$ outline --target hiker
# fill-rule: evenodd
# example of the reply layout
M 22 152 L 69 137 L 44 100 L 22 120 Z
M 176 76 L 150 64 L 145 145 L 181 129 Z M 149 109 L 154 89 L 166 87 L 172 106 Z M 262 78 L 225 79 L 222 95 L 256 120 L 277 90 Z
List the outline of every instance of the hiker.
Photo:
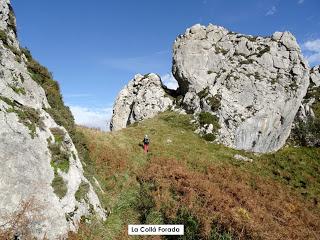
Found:
M 148 151 L 150 141 L 148 135 L 145 135 L 144 139 L 143 140 L 144 148 L 144 152 L 147 153 Z

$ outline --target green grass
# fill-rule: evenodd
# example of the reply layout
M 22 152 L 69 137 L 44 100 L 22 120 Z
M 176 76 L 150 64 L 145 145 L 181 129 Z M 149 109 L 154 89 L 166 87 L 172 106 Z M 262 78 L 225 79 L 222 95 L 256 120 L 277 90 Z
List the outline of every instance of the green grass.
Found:
M 69 171 L 70 165 L 69 161 L 70 155 L 70 153 L 63 149 L 60 143 L 50 143 L 49 145 L 49 149 L 51 153 L 52 158 L 51 162 L 51 166 L 52 166 L 55 172 L 59 169 L 62 171 L 67 173 Z
M 50 128 L 50 130 L 54 137 L 56 143 L 62 143 L 65 137 L 65 132 L 60 128 Z
M 19 87 L 13 86 L 10 85 L 11 89 L 15 92 L 20 95 L 23 94 L 21 95 L 26 95 L 26 92 L 24 88 L 23 87 Z
M 95 176 L 98 180 L 104 192 L 95 187 L 103 205 L 109 210 L 110 214 L 106 222 L 97 224 L 101 227 L 93 229 L 91 224 L 85 226 L 97 236 L 105 236 L 101 239 L 129 239 L 125 233 L 128 224 L 137 224 L 142 222 L 151 223 L 167 222 L 163 215 L 155 209 L 154 204 L 148 195 L 148 191 L 144 191 L 141 184 L 137 178 L 151 159 L 173 159 L 186 164 L 190 170 L 205 174 L 212 166 L 231 167 L 239 170 L 239 174 L 243 172 L 251 177 L 248 183 L 253 189 L 259 189 L 259 184 L 254 180 L 261 177 L 267 181 L 274 181 L 289 188 L 307 202 L 320 202 L 320 196 L 320 148 L 285 147 L 277 153 L 256 155 L 252 153 L 231 149 L 219 144 L 209 143 L 194 133 L 194 126 L 190 123 L 191 117 L 187 115 L 179 115 L 173 112 L 165 112 L 152 119 L 137 123 L 120 131 L 109 133 L 105 133 L 84 128 L 77 128 L 85 140 L 90 159 L 84 167 L 86 175 L 89 179 Z M 230 232 L 218 225 L 213 225 L 211 233 L 211 239 L 233 239 Z M 149 155 L 144 154 L 140 144 L 145 134 L 149 135 L 151 140 L 150 151 Z M 253 163 L 242 162 L 234 159 L 236 153 L 253 159 Z M 196 222 L 190 215 L 190 224 L 196 228 Z M 188 224 L 188 211 L 183 217 Z M 192 230 L 189 235 L 196 234 L 197 230 Z M 81 229 L 79 235 L 85 234 Z M 314 207 L 320 209 L 318 203 Z M 83 240 L 92 238 L 79 238 Z

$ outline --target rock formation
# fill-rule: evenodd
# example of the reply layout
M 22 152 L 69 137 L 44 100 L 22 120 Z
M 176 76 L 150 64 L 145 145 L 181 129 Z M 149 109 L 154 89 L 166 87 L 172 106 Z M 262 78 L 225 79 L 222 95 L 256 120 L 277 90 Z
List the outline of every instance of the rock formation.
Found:
M 222 27 L 210 25 L 206 27 L 197 24 L 178 37 L 173 45 L 173 74 L 179 85 L 180 100 L 175 108 L 182 107 L 187 113 L 191 113 L 196 116 L 203 112 L 209 112 L 216 118 L 220 126 L 216 136 L 217 141 L 233 148 L 259 152 L 269 152 L 276 151 L 284 145 L 289 135 L 295 117 L 309 86 L 309 79 L 318 79 L 317 68 L 310 73 L 310 69 L 302 54 L 294 36 L 288 32 L 276 32 L 270 37 L 258 37 L 234 33 Z M 114 112 L 113 119 L 118 118 L 123 111 L 119 108 Z M 130 103 L 141 110 L 145 107 L 136 101 Z M 206 132 L 212 125 L 208 124 L 204 128 Z M 131 94 L 131 90 L 125 89 L 126 95 Z M 115 107 L 121 105 L 118 98 Z M 197 132 L 205 131 L 201 129 Z
M 292 132 L 291 137 L 295 144 L 300 144 L 300 145 L 316 147 L 320 147 L 320 78 L 319 65 L 310 70 L 310 84 L 307 93 L 302 102 L 299 110 L 296 116 Z
M 184 99 L 184 103 L 190 111 L 197 112 L 208 110 L 213 106 L 214 114 L 218 115 L 220 126 L 218 141 L 230 147 L 258 152 L 266 152 L 275 151 L 282 147 L 290 133 L 291 125 L 309 85 L 309 67 L 301 54 L 300 49 L 293 35 L 288 32 L 275 32 L 272 37 L 262 38 L 233 33 L 224 28 L 211 25 L 207 27 L 195 25 L 175 41 L 173 52 L 173 73 L 179 83 Z M 220 101 L 212 100 L 217 97 Z M 205 90 L 207 94 L 200 94 Z
M 113 109 L 113 114 L 112 119 L 110 125 L 110 130 L 118 130 L 124 128 L 128 125 L 135 122 L 145 119 L 154 117 L 157 113 L 165 111 L 169 109 L 173 105 L 173 101 L 171 97 L 167 94 L 159 76 L 155 74 L 151 73 L 151 74 L 142 75 L 138 74 L 133 78 L 125 88 L 121 90 L 118 96 Z
M 101 206 L 97 196 L 88 180 L 84 177 L 82 165 L 73 142 L 65 128 L 57 124 L 49 113 L 51 108 L 47 100 L 45 90 L 35 82 L 28 70 L 28 59 L 19 45 L 16 34 L 15 18 L 9 0 L 0 0 L 0 165 L 0 226 L 7 228 L 12 227 L 8 221 L 23 203 L 29 203 L 34 210 L 27 213 L 30 223 L 27 227 L 35 237 L 42 239 L 45 237 L 49 239 L 65 238 L 68 231 L 76 230 L 81 216 L 90 214 L 94 210 L 101 218 L 105 218 L 105 213 Z M 21 237 L 25 239 L 19 229 L 13 229 Z

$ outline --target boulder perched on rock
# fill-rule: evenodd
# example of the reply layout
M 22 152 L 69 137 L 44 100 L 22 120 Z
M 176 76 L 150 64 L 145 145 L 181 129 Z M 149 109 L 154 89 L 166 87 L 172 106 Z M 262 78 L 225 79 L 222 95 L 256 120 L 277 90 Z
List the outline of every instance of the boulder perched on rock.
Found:
M 15 18 L 9 0 L 1 0 L 0 5 L 0 166 L 0 232 L 9 229 L 20 239 L 31 239 L 31 235 L 40 239 L 62 239 L 66 238 L 68 231 L 76 231 L 81 217 L 95 211 L 101 218 L 105 218 L 105 213 L 101 206 L 97 196 L 88 180 L 84 177 L 82 165 L 72 140 L 65 128 L 58 124 L 53 118 L 59 112 L 54 112 L 47 100 L 45 91 L 35 80 L 47 81 L 53 89 L 56 83 L 51 79 L 47 70 L 31 59 L 28 51 L 19 47 L 19 43 L 16 37 Z M 13 218 L 22 211 L 19 219 Z M 19 220 L 24 222 L 15 222 Z
M 176 39 L 173 49 L 173 74 L 178 81 L 183 100 L 182 106 L 189 112 L 197 114 L 203 111 L 211 112 L 219 118 L 220 129 L 218 135 L 218 141 L 230 147 L 258 152 L 267 152 L 276 151 L 284 145 L 289 135 L 293 121 L 309 85 L 310 70 L 293 35 L 288 32 L 276 32 L 270 37 L 256 37 L 232 32 L 222 27 L 210 25 L 206 27 L 198 24 L 192 27 Z
M 172 107 L 173 103 L 172 97 L 167 94 L 159 76 L 155 74 L 151 73 L 151 74 L 142 75 L 138 74 L 133 78 L 125 88 L 121 90 L 118 96 L 114 105 L 112 119 L 110 124 L 110 128 L 112 131 L 117 130 L 124 128 L 128 125 L 141 120 L 154 117 L 157 113 L 165 111 Z

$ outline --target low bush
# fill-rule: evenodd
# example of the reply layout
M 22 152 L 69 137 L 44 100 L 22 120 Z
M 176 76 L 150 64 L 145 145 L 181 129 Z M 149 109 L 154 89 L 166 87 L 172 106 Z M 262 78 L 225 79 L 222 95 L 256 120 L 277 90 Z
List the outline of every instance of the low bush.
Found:
M 210 106 L 212 111 L 215 112 L 219 110 L 221 106 L 221 102 L 222 96 L 219 94 L 214 95 L 216 96 L 210 97 L 208 98 L 207 101 Z
M 208 96 L 209 92 L 209 88 L 207 87 L 201 91 L 196 95 L 198 95 L 200 99 L 206 98 Z
M 57 128 L 50 128 L 50 130 L 54 137 L 56 143 L 62 143 L 64 140 L 65 136 L 65 132 L 60 128 L 56 127 Z
M 51 184 L 54 190 L 54 192 L 61 200 L 66 194 L 68 189 L 66 184 L 62 177 L 55 171 L 54 172 L 54 178 Z
M 320 147 L 320 119 L 317 119 L 309 118 L 305 121 L 301 120 L 297 122 L 293 130 L 291 135 L 295 143 L 301 146 L 311 146 Z
M 295 193 L 283 185 L 257 176 L 250 176 L 247 172 L 242 172 L 231 166 L 209 166 L 205 172 L 196 172 L 183 163 L 172 159 L 152 158 L 147 168 L 140 172 L 139 180 L 143 184 L 153 184 L 153 188 L 147 188 L 149 192 L 145 196 L 151 196 L 155 204 L 154 211 L 160 211 L 166 222 L 186 224 L 186 233 L 190 232 L 190 238 L 180 238 L 184 239 L 207 239 L 211 236 L 223 236 L 230 239 L 232 235 L 237 239 L 303 239 L 307 238 L 312 239 L 320 233 L 320 218 L 311 203 L 305 202 Z M 255 187 L 250 183 L 254 179 Z M 153 211 L 149 209 L 149 213 Z
M 86 195 L 88 194 L 90 187 L 91 186 L 87 183 L 83 181 L 82 180 L 79 186 L 77 192 L 76 190 L 75 196 L 76 200 L 80 202 L 80 201 L 84 199 L 85 201 L 86 199 Z

